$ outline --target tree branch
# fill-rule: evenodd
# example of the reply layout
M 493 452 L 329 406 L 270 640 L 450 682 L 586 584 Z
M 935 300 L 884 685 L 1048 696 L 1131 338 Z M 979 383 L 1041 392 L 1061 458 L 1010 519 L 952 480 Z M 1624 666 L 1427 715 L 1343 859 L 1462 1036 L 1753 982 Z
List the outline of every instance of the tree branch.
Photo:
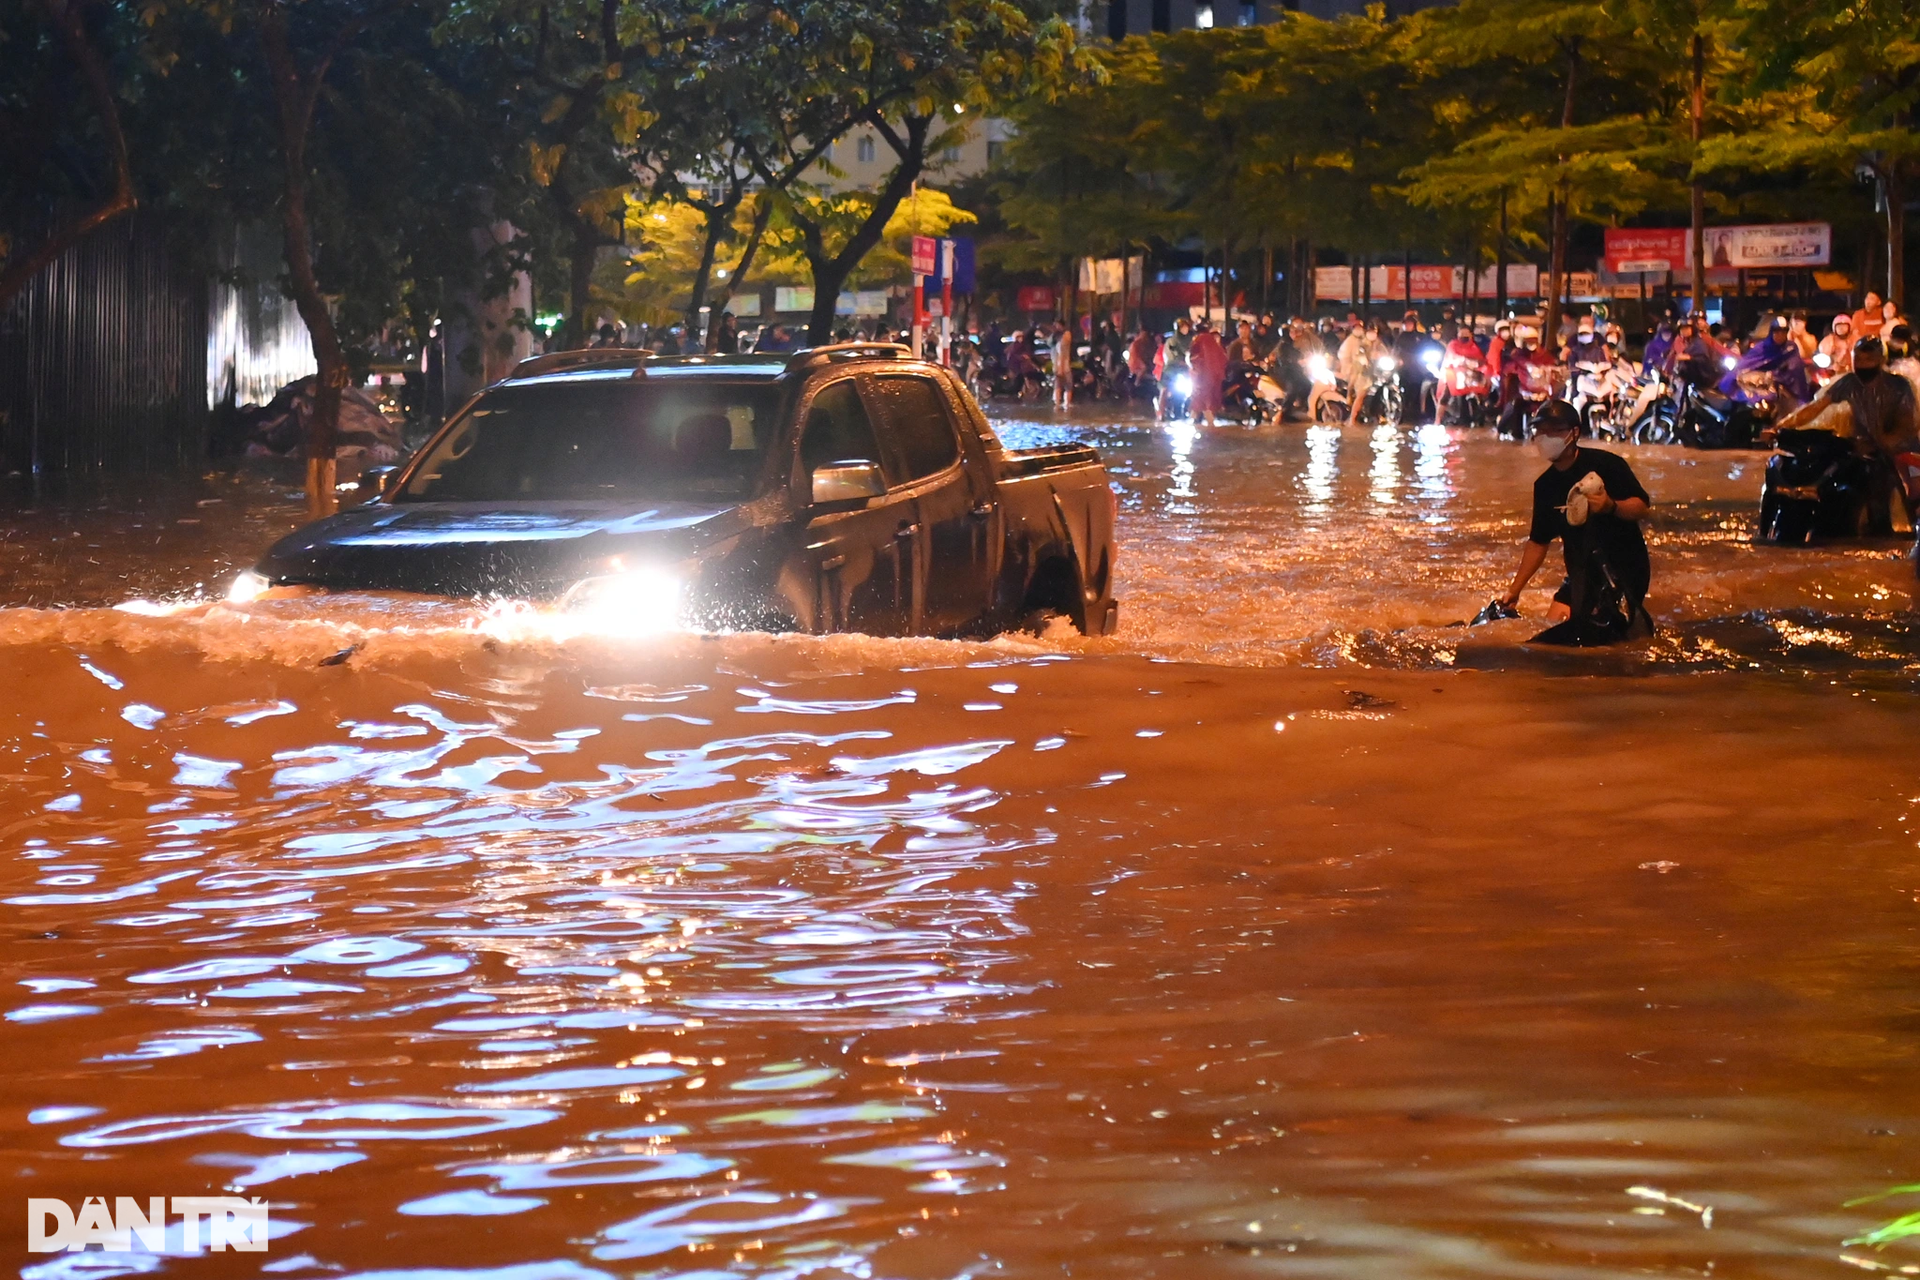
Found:
M 137 208 L 127 148 L 116 99 L 104 59 L 89 38 L 79 10 L 82 0 L 68 0 L 62 7 L 53 0 L 45 0 L 45 15 L 56 25 L 87 86 L 87 93 L 105 133 L 114 174 L 114 189 L 111 195 L 90 213 L 53 232 L 34 253 L 0 273 L 0 308 L 4 308 L 39 272 L 95 230 Z

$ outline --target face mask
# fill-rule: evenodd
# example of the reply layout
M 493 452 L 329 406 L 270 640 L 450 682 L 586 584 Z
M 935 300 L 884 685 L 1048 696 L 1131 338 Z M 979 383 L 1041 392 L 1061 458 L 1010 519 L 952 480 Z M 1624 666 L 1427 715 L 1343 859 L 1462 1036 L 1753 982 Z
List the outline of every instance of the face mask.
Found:
M 1565 452 L 1572 437 L 1553 433 L 1544 433 L 1535 436 L 1534 441 L 1536 449 L 1542 457 L 1550 461 L 1556 460 Z

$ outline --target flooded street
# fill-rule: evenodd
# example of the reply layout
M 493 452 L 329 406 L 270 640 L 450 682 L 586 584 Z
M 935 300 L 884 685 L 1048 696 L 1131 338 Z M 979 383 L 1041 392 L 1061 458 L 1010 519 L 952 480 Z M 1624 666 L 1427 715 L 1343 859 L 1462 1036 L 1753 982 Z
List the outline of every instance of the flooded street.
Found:
M 1920 1246 L 1846 1244 L 1920 1201 L 1848 1202 L 1920 1180 L 1920 867 L 1913 828 L 1920 732 L 1912 564 L 1895 544 L 1789 551 L 1750 543 L 1764 455 L 1625 450 L 1652 496 L 1653 645 L 1612 655 L 1527 651 L 1552 586 L 1542 573 L 1516 622 L 1460 628 L 1510 577 L 1538 457 L 1481 432 L 1167 428 L 1086 418 L 1001 423 L 1007 443 L 1094 442 L 1121 488 L 1120 632 L 959 642 L 747 635 L 611 639 L 514 608 L 351 599 L 215 604 L 231 576 L 300 515 L 286 489 L 253 478 L 12 505 L 0 541 L 0 885 L 6 1050 L 0 1118 L 16 1230 L 25 1197 L 260 1195 L 273 1203 L 269 1255 L 18 1255 L 19 1275 L 618 1277 L 1792 1277 L 1920 1270 Z

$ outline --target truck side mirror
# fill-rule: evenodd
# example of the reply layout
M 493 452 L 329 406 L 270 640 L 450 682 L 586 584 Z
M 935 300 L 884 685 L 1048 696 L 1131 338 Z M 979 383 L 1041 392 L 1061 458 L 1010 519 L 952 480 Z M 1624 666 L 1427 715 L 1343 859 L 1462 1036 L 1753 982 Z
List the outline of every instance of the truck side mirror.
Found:
M 814 469 L 811 476 L 811 501 L 816 504 L 834 503 L 853 500 L 861 500 L 885 494 L 886 486 L 879 467 L 871 461 L 862 459 L 830 462 Z
M 386 496 L 391 493 L 402 469 L 398 466 L 380 466 L 369 468 L 362 472 L 356 483 L 356 490 L 362 497 L 363 501 Z

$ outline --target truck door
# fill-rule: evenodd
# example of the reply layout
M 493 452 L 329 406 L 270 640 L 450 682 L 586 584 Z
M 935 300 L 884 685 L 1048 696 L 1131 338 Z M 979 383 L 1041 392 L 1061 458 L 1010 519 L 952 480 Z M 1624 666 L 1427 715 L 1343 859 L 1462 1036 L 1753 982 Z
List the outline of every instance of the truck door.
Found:
M 930 376 L 908 373 L 880 373 L 869 376 L 881 413 L 883 435 L 899 479 L 914 495 L 920 532 L 915 547 L 919 560 L 915 580 L 923 589 L 916 615 L 917 629 L 942 633 L 967 628 L 987 611 L 990 601 L 988 534 L 993 509 L 990 477 L 978 477 L 988 488 L 976 495 L 975 480 L 963 465 L 960 443 L 944 393 Z
M 803 410 L 797 497 L 808 512 L 805 545 L 817 591 L 814 626 L 819 630 L 855 630 L 879 635 L 910 631 L 915 590 L 913 544 L 919 533 L 914 499 L 906 488 L 890 483 L 885 493 L 871 498 L 818 505 L 810 500 L 813 469 L 833 463 L 869 461 L 891 475 L 890 459 L 882 451 L 855 377 L 847 376 L 816 388 Z

